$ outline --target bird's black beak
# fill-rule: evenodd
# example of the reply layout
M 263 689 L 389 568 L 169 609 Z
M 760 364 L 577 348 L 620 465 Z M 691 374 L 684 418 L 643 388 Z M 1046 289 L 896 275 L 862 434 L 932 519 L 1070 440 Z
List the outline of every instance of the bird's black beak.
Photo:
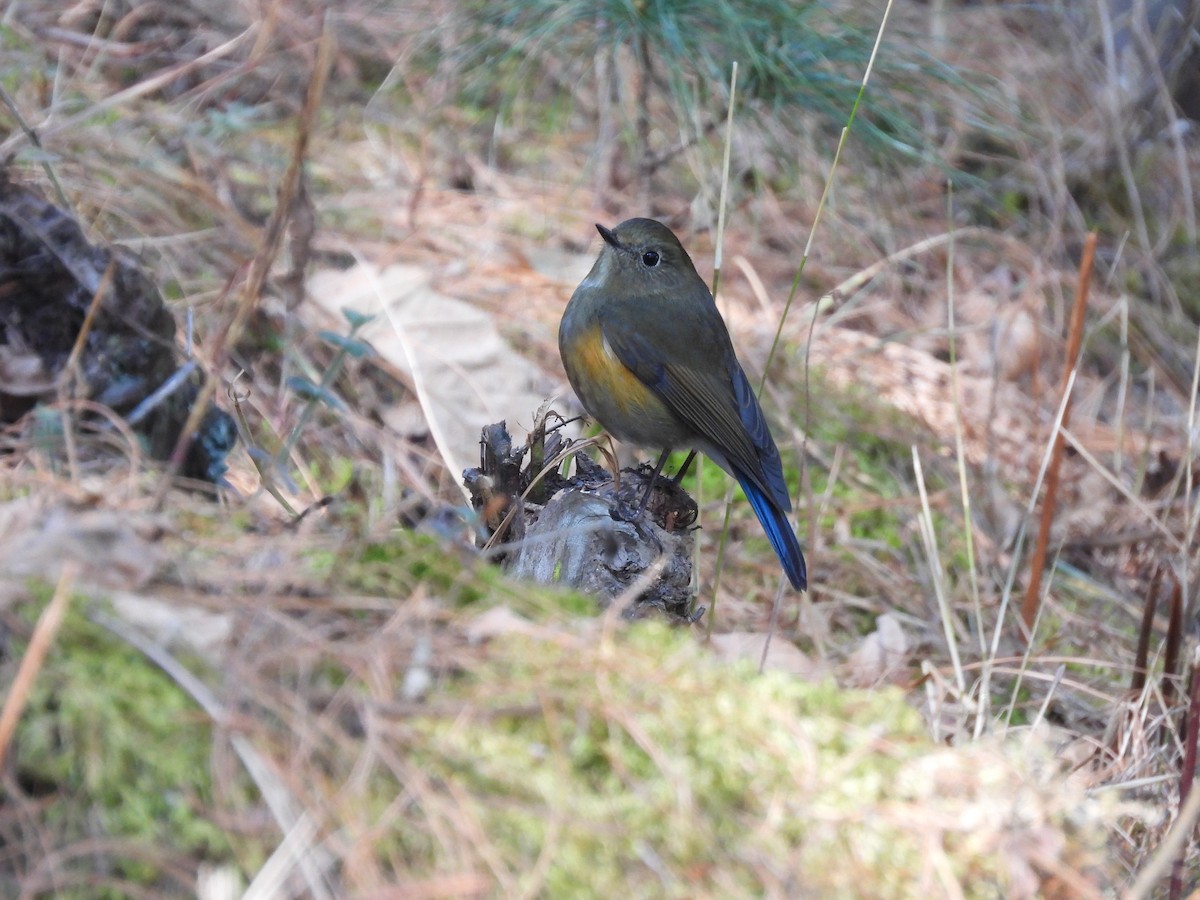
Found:
M 612 230 L 598 223 L 595 226 L 605 242 L 614 248 L 620 250 L 622 247 Z

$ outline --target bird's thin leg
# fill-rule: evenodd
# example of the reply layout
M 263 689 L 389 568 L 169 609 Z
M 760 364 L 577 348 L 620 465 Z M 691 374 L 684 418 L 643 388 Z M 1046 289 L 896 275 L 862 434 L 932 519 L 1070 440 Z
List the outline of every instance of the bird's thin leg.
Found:
M 664 467 L 671 450 L 669 447 L 662 451 L 642 498 L 636 514 L 640 516 L 645 509 L 654 486 Z
M 692 449 L 679 470 L 674 477 L 674 483 L 678 485 L 686 474 L 697 453 L 698 452 Z

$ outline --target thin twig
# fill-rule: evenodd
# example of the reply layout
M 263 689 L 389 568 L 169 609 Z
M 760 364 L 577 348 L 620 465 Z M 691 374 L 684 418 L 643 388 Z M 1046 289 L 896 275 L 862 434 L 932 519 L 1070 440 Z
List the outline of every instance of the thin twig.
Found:
M 1181 770 L 1179 792 L 1181 810 L 1192 792 L 1197 762 L 1197 743 L 1200 736 L 1200 669 L 1194 657 L 1190 682 L 1188 710 L 1186 720 L 1186 732 L 1184 740 L 1184 753 Z M 1169 889 L 1170 900 L 1175 900 L 1181 895 L 1184 854 L 1180 853 L 1176 858 L 1172 867 Z
M 62 415 L 63 436 L 70 473 L 73 481 L 78 481 L 78 454 L 75 441 L 74 423 L 69 412 L 71 405 L 68 401 L 73 399 L 74 388 L 78 383 L 79 361 L 86 345 L 87 338 L 93 328 L 97 312 L 112 283 L 116 267 L 116 256 L 110 256 L 109 262 L 94 292 L 69 355 L 58 375 L 56 387 Z
M 54 595 L 41 614 L 36 625 L 13 682 L 8 691 L 0 717 L 0 766 L 2 766 L 6 752 L 25 706 L 32 687 L 58 631 L 66 611 L 69 598 L 79 571 L 79 563 L 69 560 L 64 563 Z
M 262 294 L 267 277 L 280 248 L 286 224 L 292 214 L 313 129 L 334 55 L 333 33 L 328 14 L 323 24 L 316 60 L 298 125 L 290 162 L 281 182 L 276 205 L 264 230 L 260 247 L 252 261 L 239 303 L 222 339 L 217 343 L 219 354 L 228 357 L 236 346 Z M 216 378 L 206 378 L 195 400 L 189 416 L 180 434 L 156 493 L 155 508 L 160 510 L 175 475 L 182 463 L 192 439 L 208 409 L 217 388 Z
M 1069 423 L 1070 399 L 1067 393 L 1071 374 L 1077 364 L 1081 346 L 1084 321 L 1097 240 L 1096 232 L 1090 232 L 1086 238 L 1080 264 L 1075 301 L 1069 326 L 1067 351 L 1065 360 L 1062 393 L 1064 400 L 1061 425 L 1055 436 L 1050 464 L 1047 474 L 1040 524 L 1034 555 L 1031 561 L 1030 579 L 1021 610 L 1026 639 L 1031 641 L 1033 623 L 1037 616 L 1041 585 L 1046 559 L 1050 530 L 1054 515 L 1061 465 L 1066 442 L 1062 431 Z
M 1141 694 L 1148 678 L 1150 637 L 1153 631 L 1153 621 L 1157 606 L 1165 566 L 1161 564 L 1154 569 L 1143 609 L 1143 615 L 1139 630 L 1138 640 L 1130 686 L 1131 693 L 1136 696 Z

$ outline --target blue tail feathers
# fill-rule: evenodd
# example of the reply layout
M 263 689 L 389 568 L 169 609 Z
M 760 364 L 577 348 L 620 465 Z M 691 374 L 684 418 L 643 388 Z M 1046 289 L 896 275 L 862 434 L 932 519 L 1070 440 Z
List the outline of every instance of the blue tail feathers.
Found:
M 786 514 L 776 506 L 756 484 L 739 473 L 734 474 L 750 502 L 772 545 L 793 588 L 803 591 L 807 588 L 806 566 L 803 554 Z

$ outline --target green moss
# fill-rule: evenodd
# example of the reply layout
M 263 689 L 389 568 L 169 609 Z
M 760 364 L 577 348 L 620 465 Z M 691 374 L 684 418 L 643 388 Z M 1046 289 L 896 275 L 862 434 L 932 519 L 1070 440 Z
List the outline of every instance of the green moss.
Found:
M 337 556 L 333 568 L 341 585 L 351 590 L 390 596 L 407 596 L 418 583 L 426 581 L 441 594 L 450 591 L 463 569 L 463 559 L 447 553 L 444 545 L 432 536 L 405 530 L 396 530 L 385 542 L 377 541 L 350 548 L 351 556 Z
M 523 615 L 536 619 L 561 616 L 596 615 L 596 600 L 571 591 L 533 590 L 527 585 L 508 579 L 502 571 L 441 537 L 408 530 L 397 530 L 384 542 L 373 542 L 353 549 L 347 554 L 330 554 L 316 563 L 335 576 L 338 587 L 345 590 L 401 598 L 410 596 L 419 587 L 458 607 L 504 605 Z
M 1173 243 L 1172 249 L 1163 263 L 1165 274 L 1170 280 L 1188 318 L 1192 322 L 1200 321 L 1200 259 L 1195 247 L 1188 244 L 1183 236 L 1179 236 Z
M 352 558 L 338 558 L 336 565 L 339 586 L 349 590 L 398 597 L 408 597 L 419 584 L 455 605 L 467 605 L 482 601 L 489 593 L 488 587 L 495 579 L 493 570 L 472 557 L 467 550 L 455 547 L 440 537 L 416 531 L 398 529 L 384 542 L 375 541 L 352 549 Z
M 310 474 L 319 487 L 322 493 L 328 496 L 335 496 L 341 494 L 355 477 L 355 462 L 348 458 L 339 456 L 330 458 L 322 457 L 313 458 L 310 462 L 309 469 Z
M 697 456 L 682 483 L 684 488 L 693 495 L 709 499 L 723 496 L 730 483 L 730 477 L 716 464 Z M 686 452 L 673 452 L 664 468 L 664 474 L 673 477 L 679 470 L 687 456 Z
M 927 866 L 927 848 L 901 815 L 863 817 L 858 812 L 900 801 L 901 772 L 915 759 L 932 751 L 919 717 L 897 691 L 845 692 L 829 682 L 807 683 L 779 674 L 757 675 L 753 666 L 718 664 L 685 632 L 645 623 L 593 648 L 514 638 L 497 643 L 491 662 L 452 690 L 464 710 L 450 719 L 414 720 L 411 757 L 453 801 L 456 816 L 486 837 L 492 857 L 504 860 L 512 879 L 505 892 L 529 887 L 537 871 L 541 895 L 571 897 L 757 895 L 780 882 L 810 895 L 854 895 L 864 884 L 917 885 Z M 1004 873 L 983 863 L 978 891 L 985 896 L 1003 884 Z M 982 864 L 966 851 L 952 863 L 965 869 Z M 414 826 L 404 845 L 415 848 L 421 830 Z M 911 889 L 897 886 L 893 896 L 916 896 Z M 445 802 L 426 796 L 430 810 Z M 419 864 L 440 865 L 436 856 Z
M 15 735 L 12 757 L 19 781 L 47 795 L 47 820 L 70 841 L 105 836 L 197 858 L 220 860 L 231 857 L 230 841 L 210 816 L 214 800 L 209 759 L 213 736 L 207 718 L 175 683 L 138 652 L 86 619 L 80 612 L 72 612 L 67 615 L 52 652 L 34 684 L 23 720 Z M 154 885 L 163 873 L 153 852 L 122 856 L 118 848 L 113 871 L 138 885 Z M 5 671 L 6 686 L 15 669 Z M 28 610 L 31 622 L 37 610 Z

